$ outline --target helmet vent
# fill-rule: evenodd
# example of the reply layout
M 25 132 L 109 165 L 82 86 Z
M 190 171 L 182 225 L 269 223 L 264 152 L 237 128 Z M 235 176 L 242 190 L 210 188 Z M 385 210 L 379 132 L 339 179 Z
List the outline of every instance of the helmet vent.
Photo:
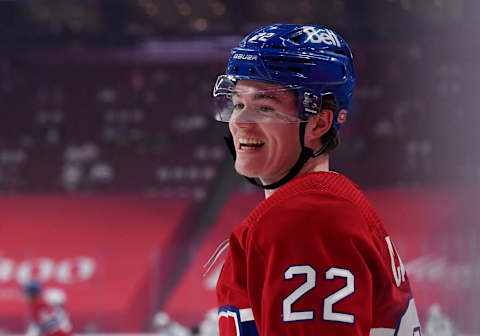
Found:
M 298 43 L 301 38 L 303 35 L 304 34 L 299 34 L 294 36 L 293 36 L 289 38 L 289 40 L 295 43 Z
M 287 48 L 282 46 L 275 45 L 271 44 L 273 45 L 269 45 L 270 48 L 283 50 L 287 50 Z
M 277 70 L 279 71 L 284 70 L 284 67 L 280 66 L 271 65 L 267 67 L 270 68 L 272 70 Z
M 315 65 L 307 59 L 289 58 L 284 58 L 264 57 L 265 65 L 266 65 L 269 70 L 275 71 L 288 72 L 296 76 L 299 74 L 305 74 L 306 70 L 308 72 L 308 65 Z
M 309 61 L 310 60 L 304 59 L 290 58 L 284 59 L 280 58 L 264 57 L 264 60 L 267 62 L 282 63 L 280 64 L 291 63 L 295 63 L 305 65 L 315 65 L 314 63 Z
M 302 69 L 298 67 L 288 67 L 287 70 L 300 73 L 302 72 Z

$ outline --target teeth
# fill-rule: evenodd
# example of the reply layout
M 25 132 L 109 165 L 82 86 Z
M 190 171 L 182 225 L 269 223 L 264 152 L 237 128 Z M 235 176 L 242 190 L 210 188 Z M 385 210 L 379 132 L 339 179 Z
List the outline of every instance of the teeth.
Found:
M 245 145 L 259 145 L 264 144 L 264 142 L 260 140 L 256 139 L 246 138 L 239 138 L 238 140 L 240 144 Z

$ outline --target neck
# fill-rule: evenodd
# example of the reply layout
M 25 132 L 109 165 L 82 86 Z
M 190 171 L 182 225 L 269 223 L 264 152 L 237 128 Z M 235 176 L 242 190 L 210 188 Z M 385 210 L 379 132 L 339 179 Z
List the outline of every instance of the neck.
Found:
M 297 177 L 308 174 L 308 173 L 324 171 L 329 171 L 329 158 L 328 154 L 323 154 L 315 158 L 310 158 L 305 164 L 297 175 Z M 265 194 L 265 198 L 272 196 L 276 190 L 280 189 L 282 187 L 275 189 L 264 189 Z

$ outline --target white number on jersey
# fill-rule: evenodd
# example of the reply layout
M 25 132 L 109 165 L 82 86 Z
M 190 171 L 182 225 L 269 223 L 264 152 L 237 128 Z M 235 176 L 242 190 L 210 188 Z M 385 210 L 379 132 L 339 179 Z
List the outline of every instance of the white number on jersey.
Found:
M 353 274 L 347 269 L 342 269 L 333 267 L 326 271 L 325 276 L 326 280 L 332 280 L 336 277 L 341 277 L 346 279 L 346 285 L 342 288 L 324 299 L 323 319 L 330 321 L 335 321 L 347 323 L 354 323 L 354 315 L 350 314 L 343 313 L 333 312 L 333 305 L 354 293 L 355 283 Z
M 306 282 L 304 283 L 283 300 L 283 321 L 287 322 L 305 320 L 312 320 L 314 315 L 313 311 L 292 312 L 292 304 L 298 300 L 302 296 L 309 291 L 315 287 L 316 281 L 316 271 L 311 266 L 307 265 L 302 265 L 300 266 L 292 266 L 288 268 L 284 275 L 284 279 L 287 280 L 293 279 L 293 276 L 296 275 L 306 274 Z
M 284 280 L 290 280 L 296 275 L 306 275 L 306 281 L 283 300 L 283 322 L 310 320 L 314 318 L 314 310 L 296 312 L 292 312 L 292 306 L 298 299 L 316 286 L 316 272 L 314 268 L 309 265 L 290 266 L 284 274 Z M 324 320 L 348 323 L 354 323 L 354 315 L 350 314 L 334 312 L 332 306 L 355 292 L 355 285 L 354 276 L 349 270 L 333 267 L 325 272 L 325 279 L 332 280 L 336 277 L 341 277 L 346 278 L 346 285 L 324 299 L 323 312 L 323 318 Z

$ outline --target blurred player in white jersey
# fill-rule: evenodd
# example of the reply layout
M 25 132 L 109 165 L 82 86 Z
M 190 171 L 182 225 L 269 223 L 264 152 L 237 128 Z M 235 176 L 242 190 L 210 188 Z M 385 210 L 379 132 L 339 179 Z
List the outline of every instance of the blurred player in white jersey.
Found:
M 230 136 L 226 139 L 234 156 L 236 171 L 265 190 L 266 198 L 230 235 L 228 252 L 217 285 L 220 336 L 278 336 L 329 335 L 420 336 L 421 332 L 415 304 L 402 261 L 376 212 L 355 184 L 342 175 L 329 170 L 329 154 L 339 145 L 339 130 L 349 114 L 355 79 L 353 60 L 350 48 L 342 38 L 332 30 L 321 26 L 275 24 L 259 28 L 244 38 L 232 52 L 225 75 L 219 76 L 214 87 L 215 119 L 229 123 Z
M 72 336 L 72 326 L 68 316 L 64 308 L 65 300 L 65 295 L 57 289 L 44 292 L 41 284 L 36 281 L 31 281 L 23 286 L 23 291 L 28 301 L 30 320 L 30 325 L 26 335 L 31 336 Z
M 172 320 L 169 315 L 165 312 L 160 311 L 153 316 L 152 323 L 153 330 L 155 335 L 160 336 L 190 336 L 191 334 L 190 330 L 187 328 Z

